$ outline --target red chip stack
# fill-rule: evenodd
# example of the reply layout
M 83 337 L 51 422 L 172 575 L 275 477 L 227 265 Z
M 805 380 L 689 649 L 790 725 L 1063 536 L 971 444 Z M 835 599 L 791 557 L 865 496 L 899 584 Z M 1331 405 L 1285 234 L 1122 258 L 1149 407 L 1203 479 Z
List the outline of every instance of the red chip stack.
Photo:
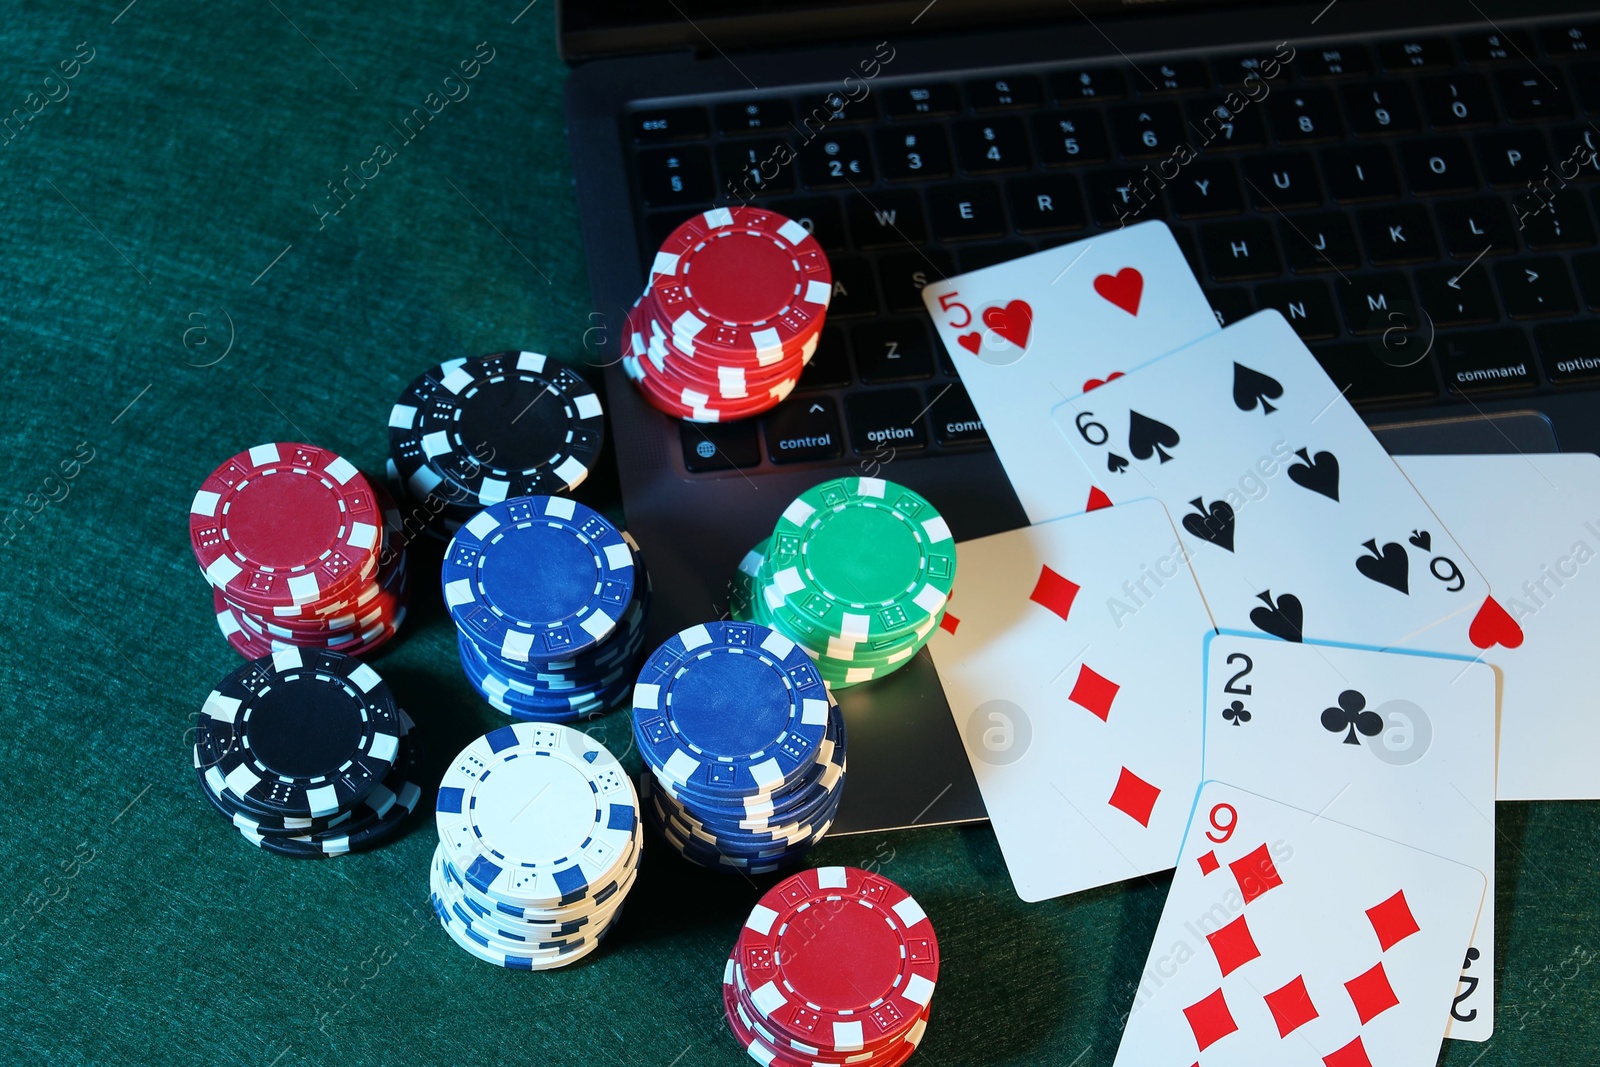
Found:
M 816 347 L 832 290 L 831 270 L 821 246 L 802 224 L 770 211 L 749 207 L 717 208 L 686 220 L 666 238 L 655 258 L 646 290 L 630 311 L 623 343 L 624 368 L 653 406 L 673 417 L 698 422 L 726 422 L 753 416 L 772 409 L 792 391 Z

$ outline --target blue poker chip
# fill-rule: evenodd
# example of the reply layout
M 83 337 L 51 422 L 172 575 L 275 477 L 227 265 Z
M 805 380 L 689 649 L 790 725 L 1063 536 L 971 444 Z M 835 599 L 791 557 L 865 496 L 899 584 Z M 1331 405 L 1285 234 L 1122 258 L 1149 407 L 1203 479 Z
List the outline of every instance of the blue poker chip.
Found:
M 716 621 L 689 627 L 666 641 L 647 658 L 633 691 L 633 730 L 643 757 L 660 779 L 696 794 L 734 798 L 772 793 L 811 768 L 828 727 L 831 700 L 813 661 L 797 644 L 769 629 L 752 623 Z
M 657 779 L 654 784 L 680 804 L 692 809 L 699 815 L 708 819 L 737 823 L 751 823 L 755 821 L 784 822 L 814 797 L 817 784 L 827 772 L 829 762 L 842 765 L 844 757 L 844 721 L 842 711 L 836 703 L 831 706 L 828 728 L 814 764 L 781 788 L 770 793 L 740 798 L 710 797 L 699 791 L 683 788 L 673 783 Z
M 566 497 L 526 496 L 493 503 L 461 527 L 447 549 L 441 576 L 446 606 L 457 627 L 489 655 L 521 664 L 571 659 L 612 636 L 635 593 L 636 575 L 634 552 L 621 533 L 599 513 Z

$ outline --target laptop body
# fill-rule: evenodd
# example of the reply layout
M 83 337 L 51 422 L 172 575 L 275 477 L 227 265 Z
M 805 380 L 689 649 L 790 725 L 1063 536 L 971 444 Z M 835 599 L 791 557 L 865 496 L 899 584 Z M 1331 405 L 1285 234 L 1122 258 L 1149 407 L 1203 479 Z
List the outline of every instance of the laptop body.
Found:
M 1213 110 L 1231 85 L 1286 40 L 1296 49 L 1287 78 L 1256 116 L 1238 115 L 1237 143 L 1209 145 L 1199 156 L 1225 200 L 1213 204 L 1173 185 L 1140 214 L 1171 224 L 1224 324 L 1268 305 L 1282 310 L 1392 451 L 1600 450 L 1600 192 L 1600 22 L 1579 3 L 1522 3 L 1510 14 L 1452 2 L 1264 4 L 819 3 L 569 3 L 561 7 L 568 132 L 595 313 L 586 341 L 604 370 L 624 508 L 656 582 L 652 639 L 725 613 L 734 569 L 798 492 L 828 478 L 877 475 L 911 486 L 935 503 L 960 541 L 1024 525 L 1021 509 L 916 295 L 926 281 L 1114 228 L 1116 204 L 1141 168 Z M 680 424 L 647 405 L 617 366 L 624 313 L 640 293 L 655 246 L 685 216 L 743 198 L 808 222 L 828 250 L 837 286 L 823 341 L 794 394 L 766 417 L 723 425 Z M 930 659 L 924 652 L 891 677 L 840 692 L 850 734 L 850 778 L 835 834 L 983 820 L 983 804 Z M 779 139 L 798 147 L 796 161 L 765 183 L 759 170 Z M 1047 219 L 1026 210 L 1042 189 L 1067 211 Z M 1269 208 L 1254 193 L 1283 172 L 1290 187 Z

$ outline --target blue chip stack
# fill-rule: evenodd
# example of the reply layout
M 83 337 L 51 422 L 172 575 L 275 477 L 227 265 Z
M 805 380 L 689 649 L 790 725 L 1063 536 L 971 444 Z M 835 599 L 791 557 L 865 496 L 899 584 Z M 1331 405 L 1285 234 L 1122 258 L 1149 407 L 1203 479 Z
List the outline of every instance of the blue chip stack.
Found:
M 599 513 L 567 497 L 523 496 L 490 505 L 462 526 L 450 543 L 442 568 L 443 599 L 458 630 L 458 650 L 466 677 L 491 705 L 518 720 L 566 722 L 603 713 L 626 700 L 643 637 L 651 590 L 636 544 Z
M 837 813 L 844 781 L 846 744 L 843 716 L 810 657 L 789 639 L 759 624 L 716 621 L 687 628 L 667 641 L 646 659 L 634 689 L 633 729 L 636 743 L 651 773 L 644 776 L 641 806 L 647 819 L 673 848 L 692 862 L 710 868 L 757 875 L 792 865 L 825 835 Z

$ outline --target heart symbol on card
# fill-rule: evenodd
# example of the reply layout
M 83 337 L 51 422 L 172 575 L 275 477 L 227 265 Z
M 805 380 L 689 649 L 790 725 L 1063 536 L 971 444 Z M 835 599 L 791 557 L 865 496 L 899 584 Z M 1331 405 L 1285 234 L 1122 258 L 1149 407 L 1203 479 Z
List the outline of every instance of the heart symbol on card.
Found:
M 959 345 L 973 354 L 977 355 L 982 343 L 982 336 L 980 332 L 975 331 L 960 335 L 957 339 Z
M 1082 391 L 1086 393 L 1117 379 L 1124 376 L 1124 372 L 1119 371 L 1110 373 L 1105 379 L 1095 378 L 1089 379 L 1083 383 Z
M 1026 349 L 1030 337 L 1033 314 L 1031 307 L 1026 301 L 1015 299 L 1004 305 L 985 309 L 982 315 L 983 324 L 999 336 L 1020 348 Z
M 1477 648 L 1486 649 L 1498 644 L 1508 649 L 1517 649 L 1524 642 L 1524 633 L 1520 626 L 1491 595 L 1485 599 L 1469 627 L 1469 639 Z
M 1136 268 L 1126 267 L 1114 274 L 1097 275 L 1093 281 L 1094 290 L 1103 298 L 1131 315 L 1137 316 L 1141 301 L 1144 284 L 1143 276 Z

